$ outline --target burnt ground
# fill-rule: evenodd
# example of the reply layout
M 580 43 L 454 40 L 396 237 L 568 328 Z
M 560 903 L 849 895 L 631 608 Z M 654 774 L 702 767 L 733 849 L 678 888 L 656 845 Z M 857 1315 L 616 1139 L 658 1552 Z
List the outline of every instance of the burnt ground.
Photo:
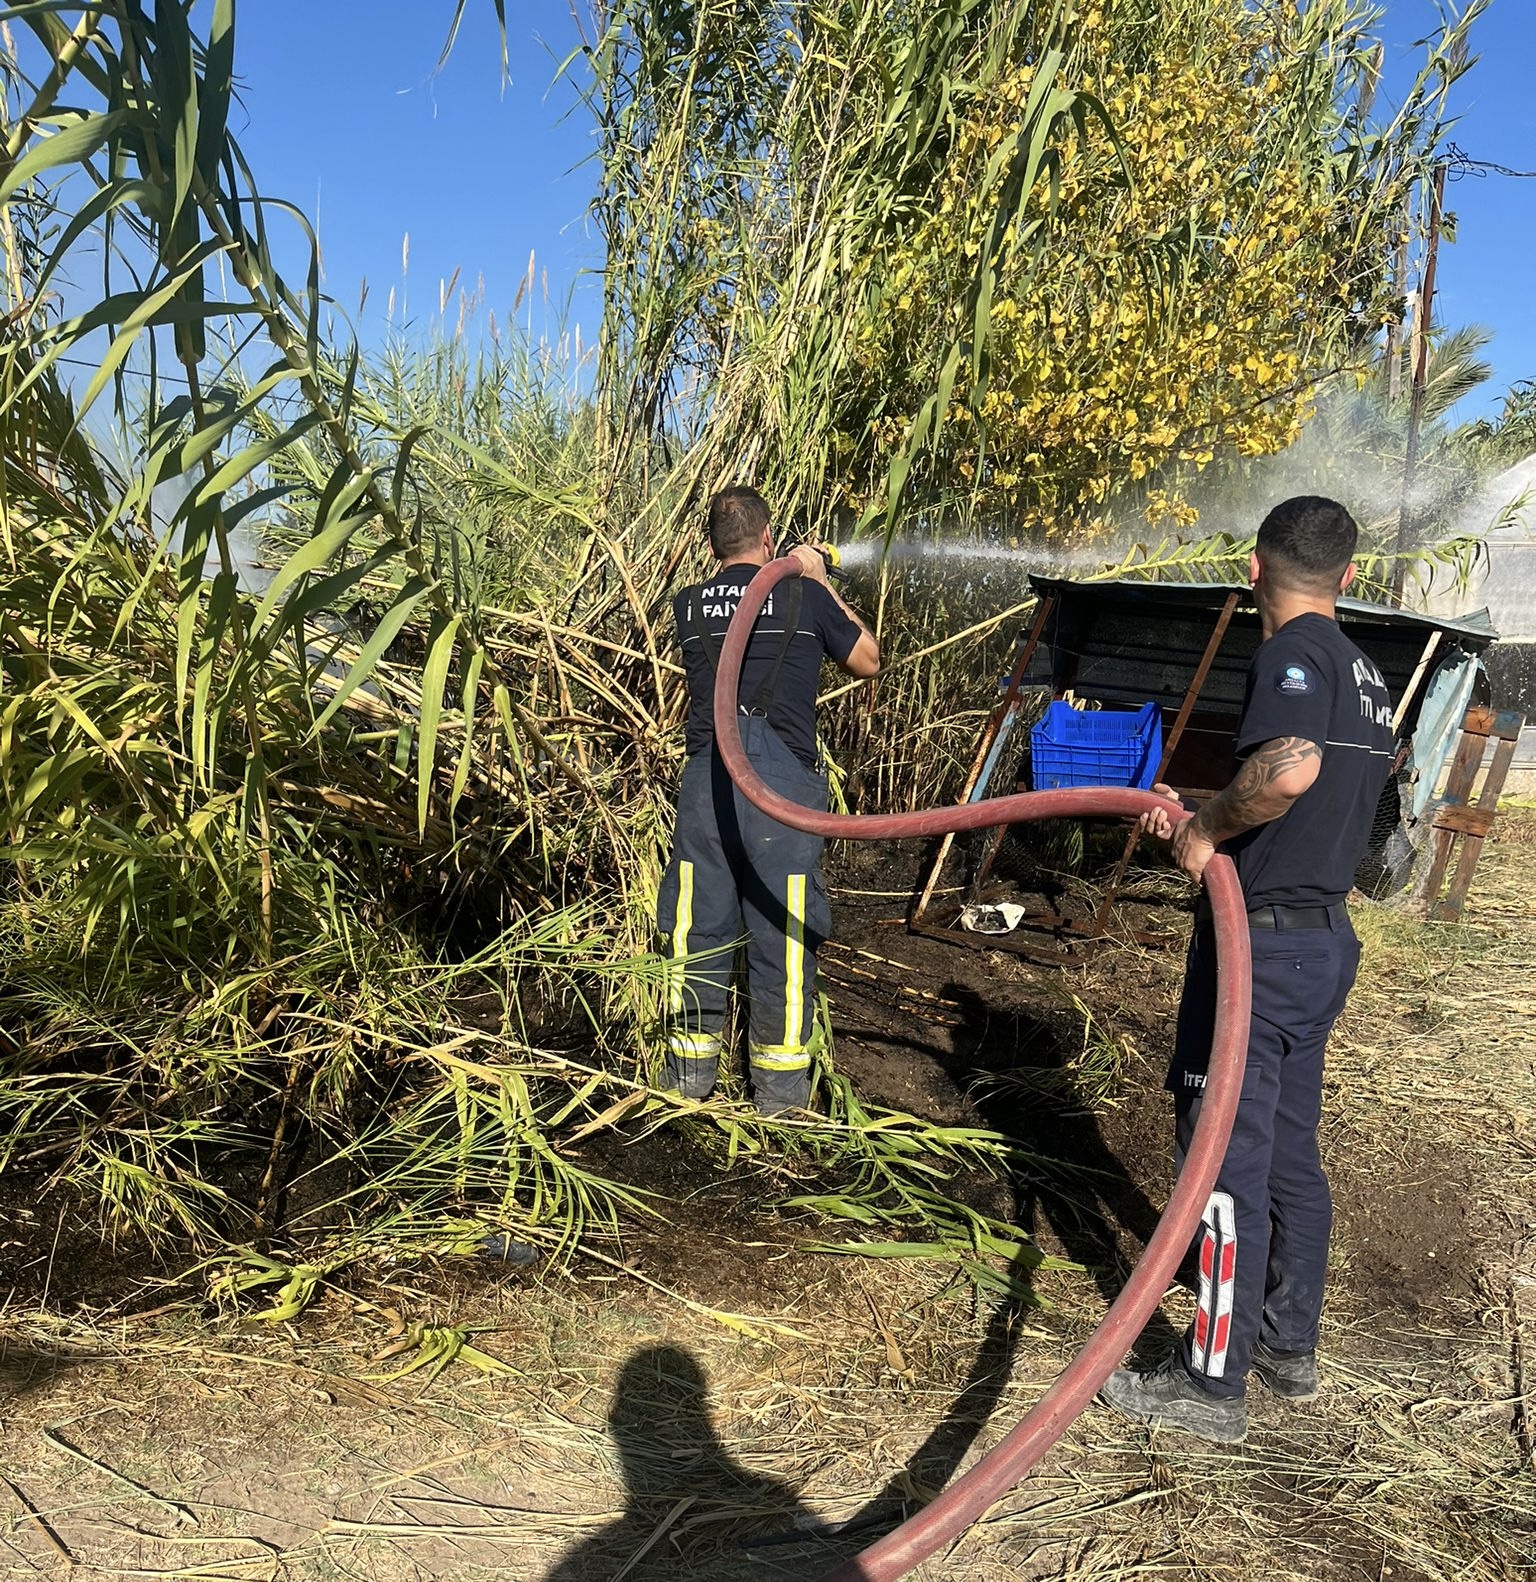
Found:
M 149 1270 L 133 1247 L 104 1248 L 7 1180 L 0 1257 L 14 1289 L 0 1316 L 0 1382 L 12 1406 L 0 1428 L 0 1555 L 17 1573 L 309 1578 L 526 1577 L 530 1582 L 819 1576 L 858 1539 L 795 1540 L 807 1522 L 889 1525 L 996 1440 L 1076 1350 L 1137 1258 L 1169 1188 L 1171 1102 L 1161 1090 L 1180 955 L 1123 943 L 1088 963 L 1053 967 L 909 934 L 902 925 L 914 854 L 838 852 L 831 867 L 836 939 L 823 956 L 838 1064 L 866 1103 L 1017 1137 L 1027 1162 L 1006 1182 L 958 1171 L 947 1188 L 979 1209 L 1027 1227 L 1045 1250 L 1083 1268 L 1037 1275 L 1034 1300 L 982 1304 L 943 1267 L 825 1256 L 809 1244 L 863 1234 L 779 1207 L 785 1196 L 826 1185 L 808 1152 L 769 1153 L 728 1170 L 720 1129 L 597 1132 L 581 1145 L 582 1162 L 650 1193 L 661 1212 L 599 1261 L 557 1275 L 460 1261 L 354 1271 L 291 1326 L 228 1323 L 142 1290 Z M 1234 1453 L 1144 1432 L 1092 1408 L 1042 1467 L 954 1552 L 918 1573 L 932 1579 L 1144 1575 L 1502 1582 L 1527 1573 L 1536 1544 L 1531 1346 L 1536 1345 L 1536 1243 L 1535 830 L 1515 819 L 1484 861 L 1464 928 L 1427 928 L 1374 908 L 1361 917 L 1368 964 L 1334 1046 L 1323 1133 L 1338 1219 L 1321 1402 L 1294 1410 L 1257 1398 L 1249 1445 Z M 457 1326 L 510 1375 L 466 1363 L 400 1377 L 402 1332 L 419 1323 Z M 1178 928 L 1177 889 L 1152 872 L 1131 921 Z M 1188 1317 L 1188 1296 L 1175 1290 L 1138 1351 L 1153 1356 Z
M 821 986 L 828 999 L 835 1063 L 865 1104 L 895 1110 L 941 1126 L 980 1127 L 1017 1140 L 1030 1164 L 1006 1181 L 959 1165 L 950 1170 L 943 1190 L 982 1213 L 1024 1227 L 1047 1253 L 1085 1267 L 1106 1300 L 1112 1300 L 1154 1226 L 1171 1181 L 1170 1103 L 1160 1096 L 1162 1055 L 1177 991 L 1178 952 L 1115 951 L 1113 968 L 1040 965 L 999 950 L 963 948 L 907 931 L 905 912 L 923 853 L 898 849 L 843 848 L 828 865 L 835 926 L 821 957 Z M 808 1281 L 836 1284 L 840 1276 L 803 1252 L 805 1241 L 852 1241 L 857 1232 L 778 1208 L 785 1198 L 837 1186 L 835 1170 L 804 1154 L 775 1154 L 725 1170 L 724 1144 L 704 1127 L 681 1149 L 673 1135 L 622 1127 L 596 1134 L 580 1144 L 580 1162 L 600 1174 L 624 1180 L 667 1206 L 664 1221 L 628 1228 L 623 1253 L 629 1264 L 699 1301 L 732 1309 L 793 1299 Z M 1153 924 L 1178 938 L 1180 908 L 1132 904 L 1116 926 Z M 1152 1103 L 1094 1103 L 1095 1093 L 1103 1088 L 1156 1094 Z M 1021 893 L 1004 880 L 996 893 Z
M 1087 1086 L 1099 1078 L 1111 1085 L 1160 1086 L 1162 1073 L 1153 1071 L 1172 1013 L 1177 958 L 1136 951 L 1119 957 L 1113 977 L 1091 965 L 1045 966 L 979 943 L 970 948 L 907 932 L 902 901 L 860 898 L 857 889 L 896 888 L 910 870 L 903 853 L 834 888 L 834 939 L 823 954 L 838 1063 L 865 1099 L 943 1123 L 981 1125 L 1016 1138 L 1043 1162 L 1064 1160 L 1101 1175 L 1098 1196 L 1111 1221 L 1136 1235 L 1147 1235 L 1156 1216 L 1145 1196 L 1171 1178 L 1168 1136 L 1151 1109 L 1093 1108 Z M 1034 1231 L 1055 1236 L 1068 1256 L 1105 1246 L 1101 1238 L 1085 1243 L 1045 1178 L 1016 1179 L 1006 1210 Z
M 1107 1299 L 1112 1299 L 1154 1228 L 1172 1183 L 1172 1100 L 1163 1090 L 1191 909 L 1165 871 L 1130 891 L 1157 897 L 1118 907 L 1109 930 L 1115 943 L 1098 954 L 1067 955 L 1063 966 L 1044 965 L 1002 950 L 956 944 L 908 932 L 902 895 L 913 883 L 909 854 L 848 854 L 834 890 L 834 939 L 823 956 L 839 1065 L 866 1099 L 942 1123 L 981 1125 L 1018 1139 L 1039 1164 L 995 1194 L 990 1208 L 1026 1227 L 1045 1250 L 1086 1266 Z M 1409 1138 L 1390 1162 L 1340 1153 L 1329 1161 L 1338 1217 L 1366 1231 L 1356 1254 L 1361 1272 L 1386 1306 L 1408 1314 L 1441 1302 L 1450 1282 L 1461 1294 L 1470 1291 L 1468 1203 L 1436 1146 Z M 1003 881 L 984 893 L 1036 906 L 1061 899 Z M 1177 946 L 1140 949 L 1128 936 L 1134 931 L 1170 935 Z M 939 903 L 930 915 L 946 922 L 956 909 Z M 1096 1076 L 1113 1090 L 1095 1103 Z

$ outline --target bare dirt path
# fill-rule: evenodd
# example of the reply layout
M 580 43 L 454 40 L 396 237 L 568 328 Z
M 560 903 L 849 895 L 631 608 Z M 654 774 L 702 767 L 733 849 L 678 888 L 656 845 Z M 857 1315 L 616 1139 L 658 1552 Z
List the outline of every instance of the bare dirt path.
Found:
M 1041 1161 L 1010 1183 L 962 1182 L 979 1206 L 1027 1222 L 1046 1248 L 1089 1267 L 1037 1277 L 1038 1306 L 989 1307 L 920 1266 L 831 1259 L 801 1245 L 816 1229 L 765 1206 L 785 1185 L 771 1170 L 726 1187 L 695 1163 L 675 1163 L 676 1214 L 625 1254 L 684 1297 L 777 1324 L 747 1334 L 595 1264 L 563 1278 L 388 1270 L 356 1295 L 332 1290 L 294 1326 L 213 1325 L 184 1311 L 116 1320 L 91 1296 L 84 1306 L 0 1310 L 0 1575 L 261 1579 L 511 1578 L 537 1582 L 815 1577 L 859 1542 L 827 1526 L 889 1522 L 997 1440 L 1089 1332 L 1167 1192 L 1167 1117 L 1159 1070 L 1179 964 L 1166 954 L 1115 953 L 1086 970 L 1052 973 L 914 938 L 885 923 L 900 901 L 843 894 L 828 969 L 841 1064 L 869 1100 L 1014 1130 Z M 1430 928 L 1379 910 L 1362 913 L 1366 968 L 1333 1053 L 1324 1135 L 1340 1219 L 1320 1401 L 1297 1409 L 1256 1395 L 1249 1443 L 1234 1452 L 1136 1429 L 1092 1408 L 1042 1469 L 923 1577 L 1310 1578 L 1390 1582 L 1506 1582 L 1531 1575 L 1536 1544 L 1536 829 L 1513 818 L 1485 860 L 1465 925 Z M 472 1338 L 512 1371 L 385 1379 L 400 1318 L 487 1327 Z M 1188 1294 L 1174 1290 L 1148 1351 L 1186 1319 Z M 1117 1091 L 1086 1105 L 1084 1083 L 1119 1067 Z

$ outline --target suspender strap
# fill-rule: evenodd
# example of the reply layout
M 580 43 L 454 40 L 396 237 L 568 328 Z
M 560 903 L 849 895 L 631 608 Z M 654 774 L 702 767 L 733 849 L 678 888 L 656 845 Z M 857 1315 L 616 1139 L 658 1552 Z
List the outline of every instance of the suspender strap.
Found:
M 796 634 L 802 605 L 803 593 L 801 579 L 788 579 L 782 619 L 782 638 L 767 675 L 753 700 L 748 712 L 765 714 L 773 697 L 779 675 L 788 652 Z
M 803 590 L 799 579 L 787 579 L 774 590 L 772 602 L 782 610 L 782 633 L 780 643 L 766 676 L 749 704 L 741 706 L 744 713 L 765 715 L 790 646 L 796 634 L 803 600 Z M 687 634 L 700 642 L 712 673 L 717 673 L 723 639 L 716 639 L 705 625 L 697 598 L 690 596 L 686 608 Z

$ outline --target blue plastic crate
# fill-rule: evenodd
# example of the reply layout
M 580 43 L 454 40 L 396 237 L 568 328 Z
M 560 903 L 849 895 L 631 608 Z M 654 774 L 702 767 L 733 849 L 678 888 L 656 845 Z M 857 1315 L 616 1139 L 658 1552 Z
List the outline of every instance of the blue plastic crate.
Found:
M 1162 756 L 1161 709 L 1154 701 L 1133 710 L 1080 711 L 1063 701 L 1052 702 L 1031 733 L 1031 784 L 1035 791 L 1080 786 L 1099 786 L 1151 788 Z

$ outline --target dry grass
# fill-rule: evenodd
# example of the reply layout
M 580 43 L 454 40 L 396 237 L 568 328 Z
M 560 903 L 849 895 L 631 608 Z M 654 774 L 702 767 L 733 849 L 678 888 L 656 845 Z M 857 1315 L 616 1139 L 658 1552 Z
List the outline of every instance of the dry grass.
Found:
M 805 1260 L 805 1283 L 790 1333 L 750 1339 L 625 1281 L 381 1284 L 366 1305 L 332 1291 L 298 1329 L 209 1328 L 176 1310 L 138 1322 L 9 1313 L 2 1370 L 14 1395 L 0 1435 L 0 1542 L 13 1575 L 259 1579 L 416 1578 L 812 1578 L 857 1543 L 806 1537 L 802 1527 L 887 1516 L 996 1442 L 1080 1342 L 1099 1313 L 1099 1298 L 1078 1276 L 1050 1276 L 1056 1311 L 990 1315 L 925 1268 Z M 1508 1582 L 1531 1575 L 1536 1545 L 1534 1158 L 1536 1151 L 1536 917 L 1536 845 L 1513 819 L 1485 858 L 1463 926 L 1427 926 L 1384 911 L 1365 915 L 1366 969 L 1335 1047 L 1324 1132 L 1341 1204 L 1333 1301 L 1326 1321 L 1324 1398 L 1297 1409 L 1257 1396 L 1250 1444 L 1234 1452 L 1131 1427 L 1093 1408 L 1037 1473 L 923 1578 L 1358 1578 L 1378 1582 Z M 490 1326 L 475 1342 L 517 1369 L 515 1377 L 453 1368 L 434 1381 L 371 1382 L 399 1317 Z M 1141 955 L 1123 962 L 1143 1004 L 1165 1000 L 1174 965 Z

